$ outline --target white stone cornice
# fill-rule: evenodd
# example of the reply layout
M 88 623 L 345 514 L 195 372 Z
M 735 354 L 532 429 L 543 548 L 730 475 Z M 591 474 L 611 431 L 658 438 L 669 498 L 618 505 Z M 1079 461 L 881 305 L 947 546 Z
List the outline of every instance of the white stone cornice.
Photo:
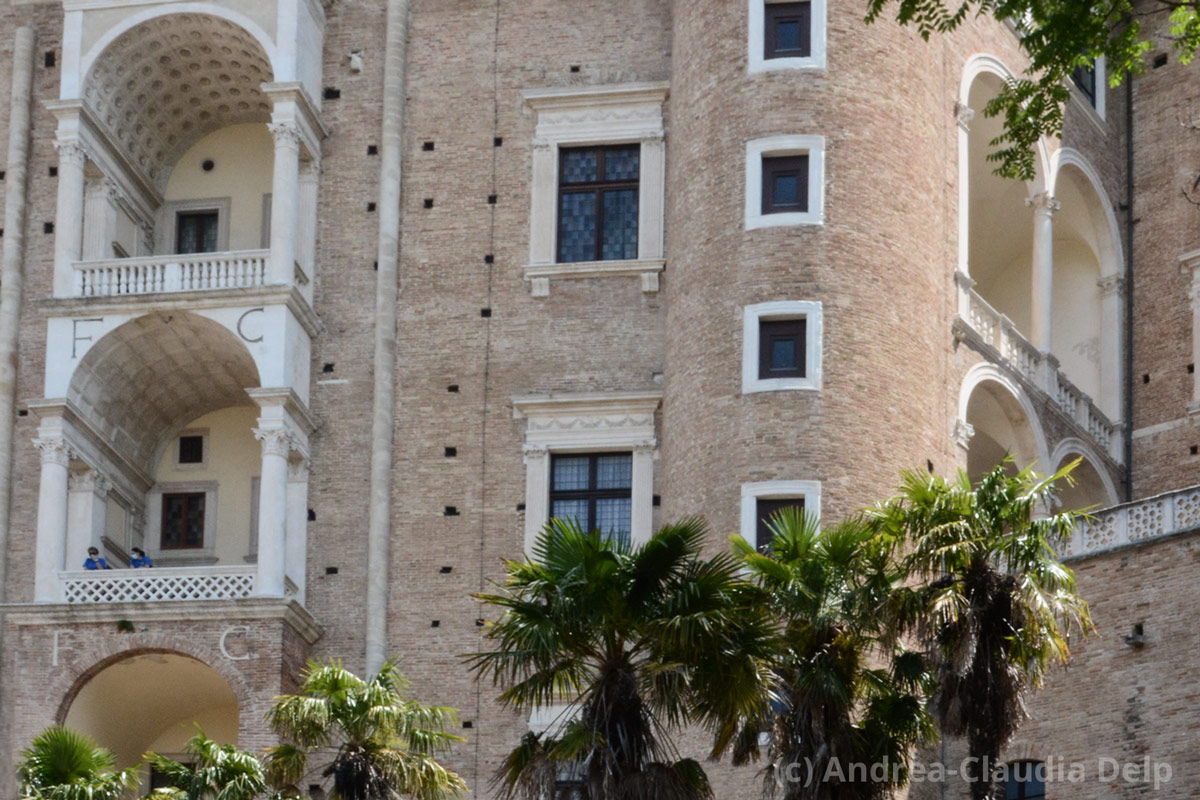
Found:
M 543 449 L 566 451 L 590 448 L 606 449 L 656 446 L 655 417 L 662 395 L 661 391 L 639 392 L 586 393 L 517 396 L 513 398 L 514 418 L 526 418 L 525 449 L 527 456 Z

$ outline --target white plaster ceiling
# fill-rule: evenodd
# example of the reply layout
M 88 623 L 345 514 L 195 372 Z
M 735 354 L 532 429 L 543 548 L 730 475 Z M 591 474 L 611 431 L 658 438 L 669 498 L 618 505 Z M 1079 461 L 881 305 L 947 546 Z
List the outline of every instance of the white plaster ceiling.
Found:
M 160 441 L 180 427 L 203 414 L 226 407 L 251 403 L 244 389 L 260 385 L 253 359 L 233 334 L 214 321 L 192 314 L 175 311 L 152 314 L 129 321 L 104 337 L 85 354 L 72 377 L 67 397 L 110 443 L 149 472 L 153 469 L 153 460 Z
M 227 20 L 203 14 L 174 14 L 148 20 L 119 36 L 98 57 L 84 83 L 84 96 L 129 159 L 161 188 L 177 158 L 204 135 L 233 123 L 268 121 L 271 107 L 260 85 L 273 79 L 267 55 L 251 34 Z

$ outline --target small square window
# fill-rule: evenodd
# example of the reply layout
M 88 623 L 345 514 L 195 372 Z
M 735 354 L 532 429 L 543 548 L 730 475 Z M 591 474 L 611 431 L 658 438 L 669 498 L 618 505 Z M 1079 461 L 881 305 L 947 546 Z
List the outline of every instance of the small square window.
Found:
M 805 378 L 805 348 L 806 320 L 802 318 L 786 320 L 760 320 L 759 337 L 759 379 L 784 378 Z
M 804 497 L 792 498 L 775 498 L 757 497 L 756 502 L 756 515 L 757 523 L 756 528 L 757 538 L 756 547 L 761 552 L 765 552 L 774 537 L 770 525 L 772 517 L 778 512 L 787 508 L 796 508 L 803 512 L 805 505 Z
M 822 303 L 811 301 L 774 301 L 745 307 L 743 311 L 743 393 L 788 390 L 819 390 L 821 386 L 821 353 Z
M 178 464 L 200 464 L 204 463 L 204 437 L 201 435 L 187 435 L 179 437 Z
M 788 2 L 786 3 L 767 3 L 764 8 L 764 59 L 791 58 L 806 58 L 811 56 L 811 2 Z
M 808 183 L 809 159 L 807 154 L 790 156 L 763 156 L 762 161 L 762 214 L 797 212 L 808 212 Z

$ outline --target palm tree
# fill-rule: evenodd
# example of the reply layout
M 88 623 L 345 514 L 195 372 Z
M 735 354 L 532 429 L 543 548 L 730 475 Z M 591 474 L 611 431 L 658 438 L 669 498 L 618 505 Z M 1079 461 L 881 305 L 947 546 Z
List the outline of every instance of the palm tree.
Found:
M 1068 541 L 1079 512 L 1044 513 L 1054 505 L 1054 483 L 1068 478 L 1075 463 L 1044 479 L 1027 468 L 1013 473 L 1007 459 L 973 485 L 962 470 L 953 481 L 921 472 L 904 472 L 899 495 L 871 512 L 886 541 L 903 553 L 903 567 L 915 582 L 893 595 L 890 615 L 900 633 L 913 635 L 931 661 L 937 684 L 931 706 L 943 735 L 965 737 L 971 756 L 988 766 L 969 778 L 975 800 L 989 799 L 993 790 L 992 773 L 999 755 L 1025 716 L 1024 697 L 1041 684 L 1050 668 L 1069 661 L 1069 637 L 1074 628 L 1086 635 L 1092 628 L 1086 602 L 1078 594 L 1073 572 L 1059 561 L 1055 550 Z
M 99 746 L 89 737 L 67 728 L 54 726 L 40 733 L 23 752 L 17 769 L 22 800 L 116 800 L 137 783 L 136 768 L 115 769 L 116 757 L 108 750 Z
M 339 661 L 322 664 L 311 661 L 304 672 L 299 694 L 279 696 L 268 713 L 268 721 L 284 742 L 267 750 L 266 766 L 269 781 L 293 795 L 301 795 L 297 788 L 310 772 L 310 763 L 319 752 L 322 762 L 311 769 L 318 770 L 322 779 L 332 778 L 333 786 L 328 797 L 334 800 L 387 800 L 402 795 L 422 800 L 447 800 L 467 792 L 463 779 L 440 764 L 435 757 L 448 751 L 452 742 L 465 740 L 447 731 L 457 721 L 453 709 L 423 705 L 407 697 L 408 684 L 393 661 L 387 661 L 376 675 L 367 681 L 344 668 Z
M 696 518 L 665 527 L 644 544 L 631 546 L 579 528 L 574 522 L 554 519 L 544 529 L 528 562 L 507 562 L 508 575 L 500 593 L 479 595 L 479 599 L 505 612 L 486 634 L 493 649 L 467 657 L 477 678 L 501 687 L 500 702 L 519 710 L 566 705 L 552 731 L 528 734 L 502 765 L 495 779 L 502 797 L 535 800 L 557 797 L 555 783 L 569 777 L 589 800 L 691 800 L 712 796 L 704 771 L 694 759 L 680 758 L 670 730 L 686 723 L 701 724 L 714 734 L 714 755 L 726 750 L 742 719 L 760 709 L 770 675 L 767 662 L 776 630 L 755 589 L 739 576 L 739 565 L 730 555 L 700 558 L 708 528 Z
M 167 779 L 169 787 L 157 789 L 151 796 L 168 800 L 255 800 L 267 791 L 263 765 L 254 755 L 230 745 L 222 745 L 206 737 L 200 730 L 185 746 L 185 751 L 190 757 L 187 763 L 178 762 L 156 753 L 148 753 L 145 758 L 155 770 Z
M 889 638 L 877 612 L 881 604 L 903 577 L 894 559 L 863 520 L 856 517 L 822 531 L 816 517 L 794 507 L 779 510 L 767 523 L 774 536 L 763 554 L 739 536 L 733 537 L 734 546 L 785 627 L 773 668 L 778 682 L 769 712 L 744 729 L 734 748 L 735 765 L 757 757 L 764 739 L 769 760 L 764 783 L 764 796 L 795 800 L 874 800 L 887 797 L 906 782 L 909 755 L 914 746 L 937 736 L 922 697 L 928 677 L 921 655 L 907 651 Z

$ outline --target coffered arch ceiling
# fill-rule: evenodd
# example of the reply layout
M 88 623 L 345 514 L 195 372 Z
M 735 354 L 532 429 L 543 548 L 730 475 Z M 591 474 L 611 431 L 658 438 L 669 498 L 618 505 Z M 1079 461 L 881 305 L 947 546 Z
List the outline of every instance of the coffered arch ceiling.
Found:
M 226 407 L 252 404 L 245 389 L 259 386 L 259 376 L 252 356 L 233 334 L 216 322 L 194 314 L 176 311 L 151 314 L 131 320 L 103 337 L 85 354 L 72 376 L 67 397 L 110 443 L 145 469 L 151 472 L 160 443 L 186 423 L 204 414 Z
M 93 64 L 84 82 L 84 98 L 112 137 L 144 175 L 162 189 L 173 164 L 193 144 L 209 132 L 237 123 L 269 121 L 271 105 L 260 86 L 274 79 L 267 53 L 253 35 L 230 21 L 212 15 L 183 13 L 152 18 L 126 31 L 107 46 Z

